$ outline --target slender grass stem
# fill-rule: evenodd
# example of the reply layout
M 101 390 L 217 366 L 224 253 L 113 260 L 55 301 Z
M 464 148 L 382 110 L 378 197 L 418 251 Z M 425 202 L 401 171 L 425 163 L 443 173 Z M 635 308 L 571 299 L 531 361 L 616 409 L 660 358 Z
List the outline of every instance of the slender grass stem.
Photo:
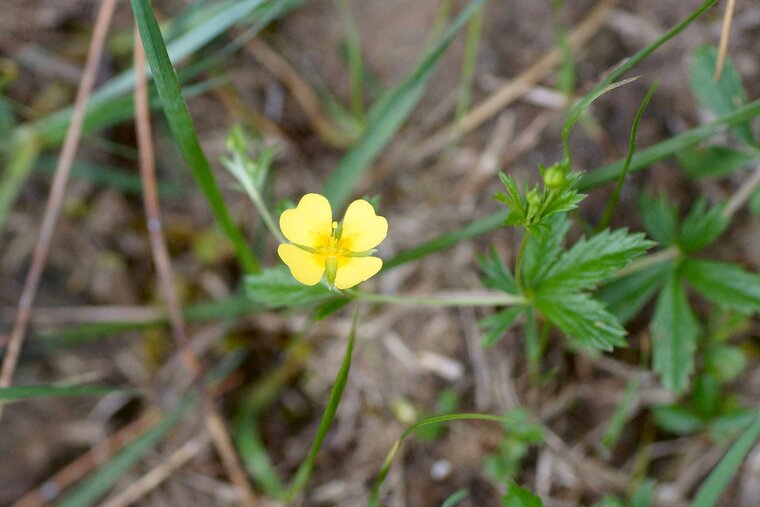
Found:
M 397 295 L 368 293 L 357 290 L 344 291 L 353 300 L 382 303 L 421 306 L 442 307 L 457 306 L 461 307 L 494 306 L 513 306 L 526 304 L 527 300 L 521 296 L 495 292 L 468 293 L 464 292 L 447 294 L 443 293 L 436 295 L 403 296 Z

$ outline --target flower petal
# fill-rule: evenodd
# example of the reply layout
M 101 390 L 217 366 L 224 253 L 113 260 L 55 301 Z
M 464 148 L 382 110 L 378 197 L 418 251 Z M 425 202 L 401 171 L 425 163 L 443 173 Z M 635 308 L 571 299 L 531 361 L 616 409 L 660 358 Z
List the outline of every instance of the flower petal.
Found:
M 387 236 L 388 225 L 387 220 L 383 217 L 376 215 L 375 210 L 369 202 L 360 199 L 352 202 L 346 211 L 343 223 L 342 238 L 346 243 L 347 247 L 354 252 L 361 252 L 369 250 L 377 246 Z
M 303 195 L 296 208 L 284 211 L 280 217 L 280 227 L 285 237 L 290 241 L 297 244 L 310 247 L 316 247 L 320 237 L 331 234 L 332 214 L 329 202 L 324 196 L 313 193 Z
M 335 287 L 339 289 L 348 289 L 368 279 L 377 273 L 381 268 L 383 264 L 381 258 L 368 256 L 370 257 L 341 257 L 335 279 Z
M 289 268 L 294 278 L 301 283 L 305 285 L 312 286 L 318 283 L 322 278 L 325 268 L 324 257 L 303 250 L 294 245 L 288 244 L 280 244 L 278 248 L 278 254 L 283 261 Z

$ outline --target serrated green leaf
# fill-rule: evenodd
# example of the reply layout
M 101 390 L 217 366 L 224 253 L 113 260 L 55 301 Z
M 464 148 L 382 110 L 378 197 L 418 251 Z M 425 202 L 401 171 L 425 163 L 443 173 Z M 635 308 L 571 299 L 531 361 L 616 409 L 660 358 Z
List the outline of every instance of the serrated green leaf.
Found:
M 627 345 L 623 337 L 627 334 L 615 317 L 606 310 L 603 304 L 584 293 L 543 293 L 539 292 L 534 299 L 534 304 L 545 315 L 547 319 L 575 341 L 579 345 L 609 351 L 614 347 Z
M 673 404 L 671 405 L 659 405 L 652 408 L 652 413 L 656 424 L 662 429 L 671 433 L 682 435 L 692 433 L 700 429 L 703 425 L 703 421 L 694 412 L 682 406 Z
M 647 192 L 643 192 L 640 197 L 639 204 L 643 225 L 647 232 L 662 246 L 672 246 L 677 243 L 678 235 L 678 222 L 677 211 L 670 203 L 665 196 L 661 196 L 655 197 Z
M 483 277 L 481 281 L 486 287 L 503 291 L 512 294 L 517 294 L 518 291 L 515 279 L 504 262 L 499 257 L 495 249 L 492 249 L 489 256 L 480 256 L 478 260 L 480 267 L 483 272 Z
M 631 234 L 625 229 L 619 229 L 614 231 L 605 230 L 588 239 L 582 238 L 573 247 L 562 254 L 549 270 L 537 288 L 537 291 L 549 291 L 554 292 L 583 290 L 593 288 L 615 272 L 643 254 L 654 243 L 646 239 L 643 233 L 635 233 Z
M 498 174 L 500 179 L 506 190 L 506 193 L 499 192 L 494 195 L 494 198 L 504 203 L 510 211 L 504 223 L 509 226 L 526 225 L 527 223 L 528 203 L 522 195 L 518 187 L 516 182 L 512 176 L 506 175 L 501 170 Z
M 728 57 L 719 80 L 715 80 L 713 76 L 716 67 L 717 49 L 705 44 L 696 50 L 692 61 L 690 65 L 691 87 L 697 98 L 702 105 L 718 116 L 728 114 L 747 104 L 747 95 L 741 81 L 741 76 Z M 749 121 L 734 126 L 732 132 L 741 140 L 752 147 L 756 144 Z
M 672 263 L 660 263 L 643 270 L 614 280 L 600 288 L 596 294 L 596 298 L 607 305 L 607 309 L 624 324 L 634 317 L 655 294 L 667 277 L 668 272 L 673 268 Z
M 683 262 L 682 272 L 692 286 L 704 296 L 721 306 L 732 308 L 737 311 L 747 313 L 760 311 L 760 275 L 746 271 L 736 264 L 694 259 L 688 259 Z
M 565 175 L 565 181 L 561 189 L 545 190 L 544 197 L 539 208 L 538 215 L 541 222 L 552 215 L 569 211 L 577 208 L 577 204 L 587 196 L 580 193 L 575 187 L 581 176 L 580 172 L 572 172 Z
M 278 267 L 264 270 L 260 274 L 250 275 L 245 278 L 245 285 L 247 296 L 253 301 L 270 308 L 296 307 L 325 301 L 336 296 L 336 295 L 323 285 L 307 286 L 300 284 L 285 267 Z
M 688 387 L 690 375 L 694 368 L 694 356 L 699 329 L 699 325 L 689 305 L 678 273 L 674 272 L 669 278 L 657 301 L 654 316 L 650 326 L 653 344 L 653 368 L 660 376 L 665 387 L 678 392 L 682 392 Z
M 682 223 L 679 238 L 679 246 L 682 251 L 686 253 L 693 253 L 703 249 L 712 243 L 725 230 L 731 220 L 723 214 L 723 206 L 716 206 L 708 209 L 706 199 L 700 198 L 692 207 L 689 213 Z
M 522 273 L 523 281 L 525 287 L 533 288 L 537 286 L 555 261 L 561 250 L 562 243 L 570 227 L 570 222 L 565 214 L 559 214 L 549 220 L 549 229 L 532 231 L 525 249 Z
M 506 495 L 502 497 L 502 504 L 506 507 L 543 507 L 543 501 L 529 490 L 518 485 L 512 480 L 510 479 L 507 484 L 507 490 Z
M 523 312 L 524 308 L 520 307 L 511 307 L 504 310 L 484 318 L 479 321 L 479 325 L 487 332 L 483 335 L 480 342 L 482 347 L 490 347 L 496 344 L 513 325 L 519 315 Z
M 726 146 L 709 146 L 707 147 L 690 147 L 677 153 L 678 159 L 687 174 L 692 178 L 723 177 L 739 169 L 747 167 L 758 161 L 758 155 L 749 153 Z

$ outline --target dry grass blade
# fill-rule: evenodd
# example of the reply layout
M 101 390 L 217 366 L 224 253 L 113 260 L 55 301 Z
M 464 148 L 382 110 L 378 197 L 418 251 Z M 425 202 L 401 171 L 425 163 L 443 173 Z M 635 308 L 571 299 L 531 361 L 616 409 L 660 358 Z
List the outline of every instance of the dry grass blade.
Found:
M 464 134 L 469 133 L 487 121 L 521 96 L 537 83 L 548 77 L 561 60 L 562 56 L 560 48 L 554 48 L 529 68 L 478 104 L 463 117 L 459 126 L 459 133 Z M 608 13 L 615 4 L 615 0 L 601 0 L 569 36 L 568 43 L 573 50 L 577 50 L 587 42 L 603 25 Z M 406 159 L 408 165 L 414 165 L 443 149 L 450 140 L 454 127 L 446 126 L 426 139 L 416 147 Z
M 61 492 L 82 478 L 93 470 L 101 463 L 108 460 L 112 456 L 130 443 L 159 420 L 159 412 L 155 410 L 148 410 L 138 419 L 121 429 L 106 440 L 100 443 L 53 475 L 36 489 L 26 494 L 14 503 L 10 507 L 41 507 L 55 500 Z
M 34 250 L 32 262 L 26 277 L 17 309 L 17 317 L 9 338 L 0 374 L 0 388 L 10 386 L 22 347 L 31 315 L 33 305 L 43 270 L 47 260 L 50 246 L 62 203 L 66 185 L 80 138 L 85 115 L 86 106 L 94 84 L 110 22 L 115 9 L 116 0 L 103 0 L 98 13 L 93 36 L 89 49 L 86 64 L 78 90 L 71 122 L 60 154 L 37 242 Z M 0 402 L 0 419 L 2 416 L 3 406 Z
M 323 111 L 320 100 L 315 92 L 309 85 L 287 61 L 260 39 L 256 38 L 251 40 L 245 47 L 246 51 L 252 55 L 256 60 L 278 78 L 289 90 L 301 107 L 316 131 L 325 141 L 338 147 L 350 146 L 353 140 L 349 138 L 332 124 Z
M 239 460 L 222 417 L 202 383 L 202 369 L 199 359 L 190 346 L 187 329 L 178 298 L 172 283 L 173 275 L 167 246 L 163 237 L 156 180 L 146 76 L 146 57 L 139 34 L 135 28 L 134 66 L 136 78 L 135 95 L 135 112 L 139 157 L 145 209 L 152 255 L 155 263 L 161 292 L 166 304 L 172 331 L 186 366 L 203 401 L 206 428 L 219 454 L 227 474 L 232 482 L 238 489 L 245 506 L 252 507 L 257 504 L 255 495 Z
M 207 434 L 203 434 L 187 442 L 174 452 L 160 464 L 132 483 L 119 493 L 101 504 L 100 507 L 126 507 L 133 504 L 157 487 L 177 470 L 194 458 L 208 445 L 209 441 Z
M 722 28 L 714 77 L 716 81 L 720 79 L 725 63 L 731 26 L 736 2 L 735 0 L 728 0 L 722 24 Z

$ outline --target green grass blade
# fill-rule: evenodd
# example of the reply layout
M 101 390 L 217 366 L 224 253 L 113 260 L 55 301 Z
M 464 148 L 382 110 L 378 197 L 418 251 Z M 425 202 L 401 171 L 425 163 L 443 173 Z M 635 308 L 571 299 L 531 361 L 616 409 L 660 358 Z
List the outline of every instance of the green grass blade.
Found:
M 608 74 L 573 107 L 569 113 L 563 129 L 563 138 L 564 160 L 570 165 L 570 154 L 566 139 L 572 125 L 587 105 L 588 98 L 597 95 L 624 74 L 644 60 L 661 46 L 676 36 L 715 4 L 719 0 L 708 0 L 685 19 L 670 29 L 658 39 L 629 58 L 625 60 Z
M 508 213 L 507 211 L 498 211 L 478 220 L 472 222 L 457 230 L 442 234 L 415 247 L 400 252 L 384 262 L 383 271 L 392 269 L 408 262 L 414 261 L 436 252 L 443 250 L 452 246 L 463 240 L 478 236 L 495 229 L 502 225 Z
M 760 98 L 743 106 L 732 113 L 672 137 L 655 145 L 640 151 L 633 156 L 630 163 L 629 172 L 637 171 L 647 167 L 655 162 L 674 155 L 680 150 L 693 146 L 700 142 L 705 140 L 722 130 L 733 126 L 760 115 Z M 582 191 L 596 187 L 618 178 L 625 165 L 625 160 L 621 159 L 583 175 L 578 185 L 578 189 Z
M 619 195 L 621 191 L 630 166 L 631 160 L 635 151 L 639 124 L 645 110 L 658 86 L 658 82 L 656 81 L 650 87 L 641 103 L 633 122 L 629 139 L 629 146 L 622 170 L 618 178 L 618 180 L 596 229 L 598 231 L 605 229 L 609 224 L 619 199 Z
M 5 166 L 0 179 L 0 231 L 8 212 L 11 208 L 20 189 L 27 176 L 32 169 L 39 154 L 40 144 L 38 137 L 29 129 L 19 129 L 10 147 Z
M 324 192 L 335 210 L 344 204 L 360 178 L 378 154 L 409 116 L 422 95 L 428 80 L 451 42 L 461 27 L 476 13 L 485 0 L 471 0 L 437 43 L 425 56 L 420 63 L 399 86 L 377 101 L 368 114 L 368 125 L 365 134 L 351 150 L 345 155 L 326 182 Z
M 712 507 L 716 505 L 722 493 L 735 474 L 741 464 L 760 438 L 760 411 L 753 422 L 735 442 L 707 478 L 695 496 L 692 507 Z
M 482 28 L 484 13 L 484 7 L 481 7 L 469 23 L 466 37 L 464 54 L 462 64 L 457 104 L 455 112 L 454 128 L 452 132 L 451 142 L 455 142 L 461 134 L 461 122 L 470 105 L 471 95 L 477 60 L 477 53 L 479 41 L 481 37 Z
M 361 52 L 360 40 L 358 30 L 350 9 L 346 0 L 333 0 L 333 4 L 340 18 L 345 32 L 346 42 L 346 54 L 348 63 L 350 80 L 349 84 L 351 109 L 352 113 L 357 120 L 364 121 L 363 77 L 365 70 Z
M 301 464 L 294 477 L 286 497 L 286 504 L 291 504 L 296 495 L 300 493 L 306 485 L 311 475 L 318 453 L 327 434 L 341 400 L 347 381 L 352 359 L 358 321 L 358 311 L 355 309 L 349 336 L 346 352 L 329 397 L 328 403 L 306 459 Z
M 208 7 L 205 13 L 196 13 L 195 18 L 204 19 L 203 23 L 194 26 L 167 46 L 167 51 L 172 62 L 177 62 L 188 56 L 192 55 L 209 42 L 261 8 L 265 15 L 268 11 L 262 8 L 267 7 L 271 4 L 276 4 L 278 0 L 247 0 L 237 2 L 225 9 L 219 9 L 213 4 Z M 91 96 L 85 122 L 89 124 L 96 111 L 109 107 L 113 100 L 130 93 L 134 88 L 134 72 L 131 68 L 112 79 Z M 56 145 L 62 142 L 71 119 L 73 109 L 70 107 L 32 123 L 33 130 L 39 133 L 40 137 L 46 145 Z
M 94 386 L 80 386 L 35 385 L 33 386 L 16 386 L 4 388 L 0 388 L 0 400 L 4 401 L 9 400 L 23 400 L 42 397 L 79 397 L 102 396 L 109 394 L 118 392 L 123 393 L 134 393 L 139 392 L 133 389 L 125 389 L 116 387 Z
M 260 267 L 247 245 L 243 236 L 232 221 L 219 188 L 216 183 L 208 161 L 201 148 L 199 140 L 182 95 L 180 87 L 149 0 L 132 0 L 132 6 L 141 37 L 168 123 L 176 141 L 212 209 L 214 215 L 223 230 L 232 243 L 242 267 L 249 272 L 259 272 Z
M 470 413 L 456 413 L 429 417 L 421 420 L 408 427 L 396 441 L 387 456 L 376 481 L 372 489 L 368 505 L 371 507 L 377 507 L 379 504 L 379 492 L 381 487 L 389 472 L 394 459 L 403 441 L 420 428 L 430 425 L 462 420 L 479 420 L 509 423 L 513 421 L 510 417 L 499 416 L 490 414 Z
M 441 507 L 454 507 L 458 503 L 470 495 L 470 490 L 462 488 L 458 490 L 448 497 L 446 499 L 441 505 Z
M 194 402 L 188 399 L 170 412 L 166 416 L 87 478 L 84 482 L 55 504 L 55 507 L 88 507 L 96 502 L 107 493 L 126 472 L 134 466 L 150 451 L 158 444 L 161 440 L 181 419 Z

